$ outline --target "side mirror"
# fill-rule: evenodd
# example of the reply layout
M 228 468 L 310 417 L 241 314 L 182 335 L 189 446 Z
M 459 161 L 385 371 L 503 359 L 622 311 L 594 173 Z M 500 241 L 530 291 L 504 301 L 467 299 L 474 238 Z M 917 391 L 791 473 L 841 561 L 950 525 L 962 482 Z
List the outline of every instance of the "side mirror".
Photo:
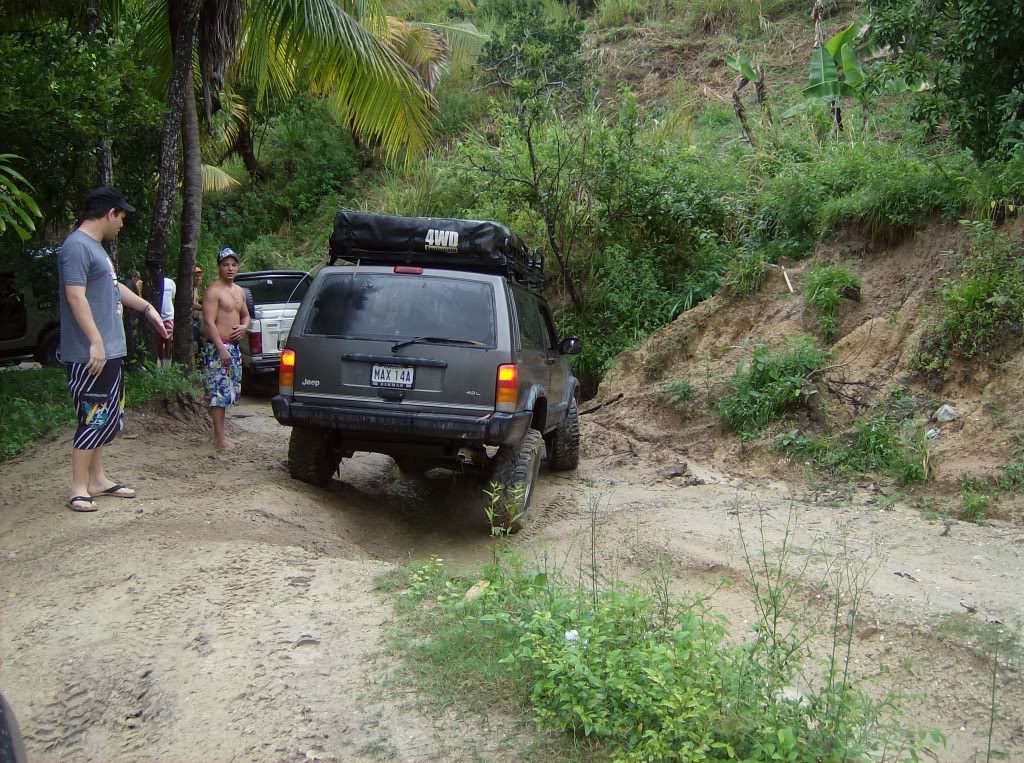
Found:
M 580 339 L 576 337 L 569 337 L 562 340 L 559 346 L 559 352 L 563 355 L 576 355 L 582 352 L 582 343 Z

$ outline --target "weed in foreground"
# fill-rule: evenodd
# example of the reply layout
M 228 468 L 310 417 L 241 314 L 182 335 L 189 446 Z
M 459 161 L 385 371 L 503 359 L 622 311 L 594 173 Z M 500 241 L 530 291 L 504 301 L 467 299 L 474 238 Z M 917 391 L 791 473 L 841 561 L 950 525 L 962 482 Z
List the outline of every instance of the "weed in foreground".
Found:
M 977 523 L 985 520 L 992 502 L 992 489 L 990 485 L 980 478 L 973 476 L 966 476 L 961 479 L 960 486 L 960 498 L 961 502 L 960 519 L 969 522 Z
M 689 408 L 688 404 L 698 399 L 698 392 L 688 380 L 676 380 L 662 385 L 660 389 L 674 408 L 684 412 Z
M 699 599 L 679 601 L 620 584 L 587 590 L 549 571 L 533 572 L 506 550 L 483 570 L 482 580 L 454 577 L 435 560 L 412 567 L 411 584 L 395 606 L 400 615 L 396 637 L 411 679 L 443 704 L 458 701 L 462 709 L 500 709 L 532 715 L 546 735 L 546 760 L 565 760 L 564 750 L 590 744 L 594 758 L 653 763 L 684 760 L 793 761 L 911 760 L 926 736 L 900 727 L 896 697 L 871 698 L 848 671 L 860 598 L 872 566 L 851 552 L 829 565 L 823 581 L 835 605 L 803 631 L 793 627 L 798 588 L 786 571 L 786 549 L 792 548 L 792 535 L 779 556 L 768 555 L 762 530 L 761 555 L 747 548 L 748 568 L 760 618 L 751 638 L 736 646 L 725 641 L 726 621 Z M 807 635 L 821 626 L 831 629 L 834 641 L 822 681 L 802 693 L 792 688 L 807 656 Z

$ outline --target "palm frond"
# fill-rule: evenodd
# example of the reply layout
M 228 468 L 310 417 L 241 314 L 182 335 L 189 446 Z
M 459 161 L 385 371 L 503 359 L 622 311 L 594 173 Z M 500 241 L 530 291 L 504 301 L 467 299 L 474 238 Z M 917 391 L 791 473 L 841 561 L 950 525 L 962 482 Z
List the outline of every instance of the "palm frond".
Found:
M 238 180 L 222 168 L 214 165 L 204 163 L 201 168 L 202 172 L 202 183 L 203 193 L 218 193 L 227 191 L 238 187 L 242 184 Z
M 389 44 L 360 23 L 334 0 L 260 0 L 249 5 L 244 21 L 243 44 L 239 54 L 239 69 L 244 79 L 254 85 L 260 100 L 271 86 L 284 93 L 295 88 L 297 78 L 315 94 L 323 95 L 339 117 L 351 122 L 356 131 L 365 137 L 378 140 L 387 153 L 396 154 L 403 146 L 417 153 L 426 147 L 434 99 L 419 83 L 414 73 Z M 379 4 L 371 0 L 355 0 L 361 14 L 371 11 Z
M 439 35 L 444 39 L 449 51 L 449 62 L 453 64 L 465 64 L 474 62 L 488 39 L 488 35 L 481 32 L 471 22 L 441 23 L 417 23 L 413 25 L 429 30 Z

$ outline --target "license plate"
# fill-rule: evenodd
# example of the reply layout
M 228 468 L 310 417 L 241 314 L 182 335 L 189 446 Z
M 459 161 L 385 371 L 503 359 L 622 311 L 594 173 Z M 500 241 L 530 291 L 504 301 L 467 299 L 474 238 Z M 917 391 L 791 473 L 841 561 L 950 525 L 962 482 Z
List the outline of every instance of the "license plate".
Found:
M 373 365 L 371 372 L 370 386 L 398 388 L 413 388 L 415 369 L 411 367 Z

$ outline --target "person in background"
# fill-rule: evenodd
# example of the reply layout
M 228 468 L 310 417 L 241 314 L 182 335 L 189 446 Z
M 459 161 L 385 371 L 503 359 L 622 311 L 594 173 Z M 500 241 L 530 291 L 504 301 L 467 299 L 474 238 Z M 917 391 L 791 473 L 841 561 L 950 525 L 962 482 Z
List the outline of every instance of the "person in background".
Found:
M 75 512 L 92 512 L 98 509 L 94 496 L 134 498 L 137 491 L 107 478 L 103 464 L 104 449 L 124 428 L 124 386 L 123 363 L 127 348 L 122 316 L 124 306 L 140 312 L 160 338 L 167 338 L 167 331 L 156 308 L 118 281 L 113 263 L 102 245 L 102 241 L 116 239 L 128 214 L 135 211 L 119 190 L 100 186 L 88 195 L 78 226 L 64 241 L 60 248 L 58 263 L 60 314 L 60 345 L 58 357 L 65 364 L 68 382 L 79 424 L 73 439 L 71 488 L 67 506 Z
M 130 289 L 136 294 L 140 296 L 142 295 L 142 283 L 141 276 L 138 270 L 134 269 L 129 274 L 127 283 Z
M 196 265 L 194 270 L 192 284 L 192 327 L 194 347 L 198 350 L 201 342 L 203 315 L 202 301 L 199 295 L 199 290 L 202 285 L 202 279 L 203 271 L 201 267 Z
M 164 285 L 163 289 L 160 316 L 168 332 L 168 338 L 159 340 L 157 352 L 158 358 L 158 365 L 162 367 L 169 367 L 171 363 L 171 356 L 173 336 L 174 314 L 174 299 L 176 292 L 176 285 L 172 279 L 165 277 L 163 281 Z

